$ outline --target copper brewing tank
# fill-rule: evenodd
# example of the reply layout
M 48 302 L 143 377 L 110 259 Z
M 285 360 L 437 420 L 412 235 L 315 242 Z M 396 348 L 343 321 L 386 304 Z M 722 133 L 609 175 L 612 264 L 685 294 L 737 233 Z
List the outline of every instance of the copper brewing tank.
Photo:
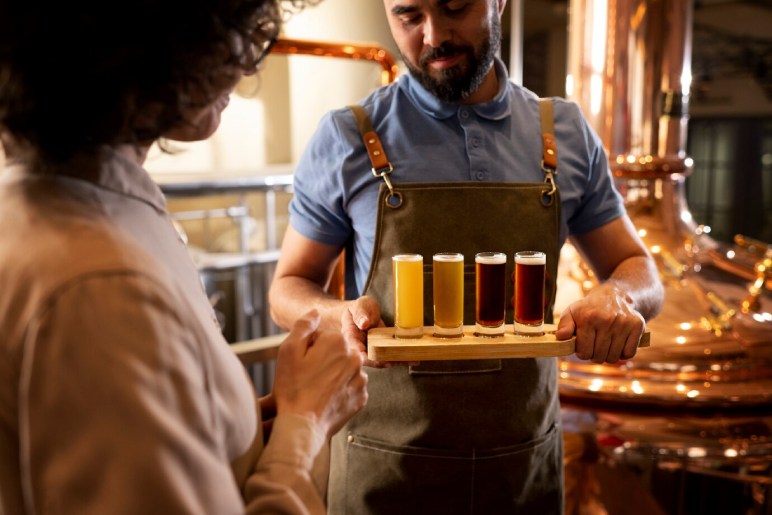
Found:
M 715 241 L 692 218 L 685 200 L 684 183 L 693 165 L 685 151 L 691 42 L 692 6 L 690 0 L 572 0 L 570 14 L 569 84 L 573 83 L 572 99 L 578 102 L 603 141 L 619 188 L 625 198 L 627 210 L 645 243 L 657 259 L 667 298 L 663 312 L 648 324 L 653 343 L 650 349 L 641 349 L 635 359 L 617 366 L 598 366 L 567 360 L 562 363 L 561 392 L 566 401 L 613 402 L 658 409 L 673 408 L 682 411 L 772 410 L 772 320 L 769 287 L 772 282 L 772 250 L 760 241 L 731 247 Z M 576 282 L 583 291 L 594 281 L 586 266 L 574 259 L 563 280 Z
M 571 456 L 571 433 L 590 432 L 612 466 L 634 463 L 637 471 L 649 470 L 648 487 L 652 485 L 652 472 L 664 468 L 724 474 L 728 481 L 743 482 L 766 493 L 772 483 L 772 256 L 769 245 L 738 236 L 734 246 L 717 242 L 692 217 L 685 198 L 685 179 L 692 171 L 692 161 L 685 153 L 688 117 L 693 6 L 691 0 L 570 0 L 568 96 L 579 104 L 604 143 L 617 186 L 625 199 L 627 210 L 641 237 L 656 259 L 667 297 L 661 315 L 648 323 L 652 343 L 649 349 L 640 349 L 633 360 L 610 365 L 597 365 L 571 357 L 560 360 L 560 399 L 566 410 L 567 457 Z M 570 245 L 564 248 L 558 282 L 558 303 L 563 306 L 595 285 L 595 278 Z

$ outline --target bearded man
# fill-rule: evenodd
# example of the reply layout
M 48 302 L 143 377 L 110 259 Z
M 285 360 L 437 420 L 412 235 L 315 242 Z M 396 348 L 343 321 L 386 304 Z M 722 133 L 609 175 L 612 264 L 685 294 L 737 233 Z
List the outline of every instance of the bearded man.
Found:
M 392 255 L 415 252 L 424 256 L 424 285 L 432 285 L 431 255 L 442 251 L 465 254 L 464 324 L 474 324 L 474 252 L 506 252 L 510 272 L 515 251 L 538 250 L 547 255 L 545 322 L 552 323 L 557 265 L 561 246 L 569 236 L 602 283 L 560 314 L 556 339 L 576 338 L 576 357 L 599 363 L 633 358 L 648 320 L 660 310 L 663 295 L 655 264 L 633 228 L 613 183 L 604 148 L 576 105 L 561 98 L 543 99 L 509 81 L 504 63 L 497 57 L 501 41 L 500 23 L 506 0 L 383 0 L 390 28 L 409 73 L 354 105 L 325 114 L 296 168 L 290 220 L 270 294 L 272 316 L 285 328 L 312 306 L 322 314 L 322 326 L 340 329 L 365 352 L 368 328 L 393 324 Z M 386 364 L 368 361 L 369 403 L 333 440 L 329 500 L 331 513 L 404 515 L 410 513 L 549 514 L 563 512 L 562 444 L 555 357 Z M 346 300 L 333 298 L 325 289 L 342 248 L 346 250 Z M 424 325 L 432 325 L 432 296 L 427 286 L 424 302 Z

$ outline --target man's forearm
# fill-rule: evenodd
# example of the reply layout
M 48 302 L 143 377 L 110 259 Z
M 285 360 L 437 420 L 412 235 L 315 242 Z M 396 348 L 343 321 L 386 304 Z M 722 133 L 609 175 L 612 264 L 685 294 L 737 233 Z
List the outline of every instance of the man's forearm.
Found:
M 634 307 L 645 319 L 649 320 L 658 314 L 662 307 L 664 295 L 663 288 L 655 263 L 651 258 L 644 256 L 635 256 L 624 260 L 614 271 L 609 279 L 603 284 L 608 287 L 616 287 L 632 299 Z
M 327 329 L 340 330 L 340 319 L 342 313 L 348 303 L 335 298 L 329 294 L 320 286 L 307 279 L 296 277 L 283 277 L 275 280 L 272 285 L 269 293 L 270 311 L 272 319 L 282 328 L 287 329 L 299 318 L 312 309 L 316 309 L 321 315 L 320 329 Z

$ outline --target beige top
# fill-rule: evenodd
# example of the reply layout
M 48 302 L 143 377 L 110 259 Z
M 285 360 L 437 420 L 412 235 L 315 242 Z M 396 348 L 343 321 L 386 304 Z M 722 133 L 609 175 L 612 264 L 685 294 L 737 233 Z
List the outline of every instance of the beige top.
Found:
M 102 165 L 78 164 L 78 173 L 91 179 L 31 176 L 17 167 L 0 171 L 0 456 L 0 514 L 62 513 L 66 514 L 179 513 L 224 514 L 245 513 L 324 513 L 323 501 L 311 476 L 312 461 L 326 443 L 310 421 L 297 415 L 276 418 L 270 438 L 264 450 L 255 395 L 244 370 L 223 339 L 196 270 L 171 223 L 161 191 L 142 168 L 105 149 Z

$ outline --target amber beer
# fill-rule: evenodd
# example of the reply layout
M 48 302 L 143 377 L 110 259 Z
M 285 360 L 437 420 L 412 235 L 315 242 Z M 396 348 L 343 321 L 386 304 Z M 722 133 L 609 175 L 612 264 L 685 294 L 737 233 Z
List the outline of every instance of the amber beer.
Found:
M 424 311 L 423 300 L 423 257 L 419 254 L 399 254 L 392 257 L 393 269 L 394 313 L 395 337 L 421 337 L 423 333 L 423 315 Z
M 459 253 L 438 253 L 433 256 L 433 296 L 434 318 L 434 335 L 444 337 L 463 336 L 464 275 L 464 255 Z
M 498 252 L 485 252 L 476 254 L 475 258 L 476 278 L 476 296 L 475 303 L 476 329 L 477 333 L 485 335 L 500 335 L 504 333 L 505 312 L 506 308 L 505 299 L 506 277 L 506 255 Z
M 533 251 L 523 251 L 515 254 L 515 295 L 514 318 L 514 332 L 521 335 L 534 336 L 543 335 L 546 256 L 543 252 Z

